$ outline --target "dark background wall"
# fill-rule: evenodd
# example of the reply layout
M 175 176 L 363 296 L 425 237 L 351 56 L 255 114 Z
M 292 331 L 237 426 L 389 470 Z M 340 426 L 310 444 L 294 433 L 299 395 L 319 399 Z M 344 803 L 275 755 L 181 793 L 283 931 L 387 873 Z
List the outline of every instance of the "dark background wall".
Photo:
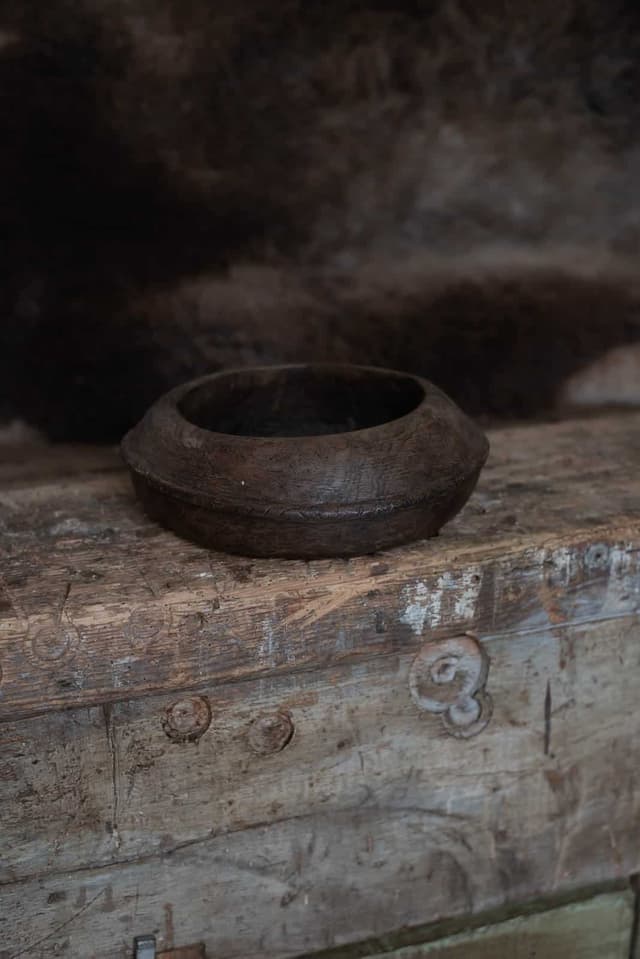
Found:
M 547 415 L 566 379 L 612 347 L 640 340 L 637 262 L 640 249 L 639 10 L 633 2 L 587 0 L 390 2 L 175 0 L 0 0 L 0 323 L 0 417 L 20 417 L 57 439 L 116 440 L 160 391 L 192 375 L 233 363 L 332 358 L 407 368 L 428 375 L 473 414 L 493 419 Z

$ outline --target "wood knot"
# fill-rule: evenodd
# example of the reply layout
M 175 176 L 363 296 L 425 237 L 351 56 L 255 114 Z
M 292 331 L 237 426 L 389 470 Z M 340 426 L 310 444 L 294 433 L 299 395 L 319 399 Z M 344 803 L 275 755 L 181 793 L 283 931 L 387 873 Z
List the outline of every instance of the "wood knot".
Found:
M 250 748 L 259 755 L 268 755 L 280 752 L 291 742 L 295 729 L 291 716 L 287 711 L 282 710 L 274 713 L 258 717 L 251 723 L 248 734 L 248 740 Z
M 200 695 L 178 700 L 166 708 L 162 722 L 162 726 L 165 733 L 172 741 L 181 743 L 198 741 L 209 727 L 212 717 L 211 710 L 208 700 Z

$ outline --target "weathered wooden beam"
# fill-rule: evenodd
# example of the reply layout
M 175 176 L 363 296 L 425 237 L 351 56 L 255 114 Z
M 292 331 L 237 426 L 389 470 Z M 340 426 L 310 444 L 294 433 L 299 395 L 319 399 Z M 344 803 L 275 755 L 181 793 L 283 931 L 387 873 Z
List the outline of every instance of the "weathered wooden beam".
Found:
M 37 482 L 32 476 L 4 487 L 1 500 L 2 562 L 0 569 L 0 720 L 71 706 L 108 702 L 211 683 L 290 673 L 418 648 L 423 632 L 446 636 L 453 629 L 471 629 L 483 636 L 503 635 L 526 629 L 631 615 L 639 608 L 640 486 L 640 415 L 499 432 L 492 435 L 492 455 L 479 487 L 462 515 L 436 539 L 407 548 L 348 561 L 298 562 L 249 561 L 204 551 L 162 531 L 143 517 L 122 471 Z
M 421 924 L 627 876 L 640 869 L 640 712 L 636 709 L 640 654 L 640 631 L 634 618 L 530 633 L 491 640 L 488 688 L 495 704 L 491 723 L 473 739 L 459 739 L 446 733 L 440 717 L 419 710 L 408 691 L 412 656 L 395 655 L 302 677 L 282 677 L 197 691 L 211 702 L 212 723 L 197 742 L 175 742 L 167 734 L 168 696 L 4 725 L 1 769 L 4 877 L 0 905 L 8 941 L 26 942 L 35 928 L 20 929 L 20 899 L 44 930 L 72 918 L 78 899 L 111 895 L 123 936 L 155 928 L 169 903 L 183 942 L 202 938 L 213 956 L 291 955 L 383 933 L 406 924 Z M 257 719 L 284 711 L 290 715 L 295 735 L 281 752 L 258 753 L 250 733 Z M 77 956 L 89 928 L 100 928 L 105 957 L 113 930 L 97 901 L 74 932 L 66 926 Z
M 409 693 L 412 656 L 392 654 L 361 665 L 197 690 L 210 704 L 212 722 L 196 742 L 175 742 L 166 717 L 176 698 L 164 696 L 4 724 L 0 733 L 0 787 L 4 849 L 1 878 L 8 880 L 146 856 L 217 835 L 274 820 L 360 807 L 375 786 L 375 803 L 400 810 L 420 796 L 434 815 L 444 817 L 460 805 L 461 831 L 475 844 L 486 829 L 478 815 L 490 816 L 492 793 L 496 830 L 506 795 L 523 821 L 520 830 L 513 821 L 512 849 L 532 839 L 526 856 L 540 855 L 540 883 L 545 886 L 545 869 L 575 840 L 565 832 L 564 816 L 574 810 L 569 801 L 586 808 L 576 825 L 600 856 L 589 856 L 582 882 L 629 875 L 639 864 L 640 788 L 638 682 L 640 659 L 638 622 L 631 618 L 605 623 L 534 632 L 492 640 L 487 646 L 491 661 L 487 686 L 494 703 L 492 720 L 482 734 L 464 742 L 447 734 L 440 717 L 420 710 Z M 271 755 L 257 752 L 251 726 L 258 718 L 289 714 L 295 735 L 282 753 Z M 554 885 L 565 877 L 573 883 L 575 869 L 560 861 L 554 868 Z M 467 816 L 467 802 L 483 795 L 483 808 Z M 616 797 L 604 787 L 615 775 Z M 589 834 L 595 817 L 600 823 L 600 834 Z M 176 818 L 169 812 L 187 803 Z
M 297 956 L 544 897 L 566 896 L 588 885 L 618 881 L 640 871 L 640 480 L 640 416 L 494 433 L 492 461 L 465 512 L 436 540 L 386 554 L 338 563 L 249 562 L 197 549 L 157 529 L 142 516 L 114 459 L 109 473 L 96 461 L 78 476 L 54 470 L 41 482 L 15 468 L 2 488 L 3 536 L 0 709 L 0 959 L 29 954 L 83 959 L 127 956 L 136 934 L 156 934 L 160 949 L 201 940 L 215 959 Z

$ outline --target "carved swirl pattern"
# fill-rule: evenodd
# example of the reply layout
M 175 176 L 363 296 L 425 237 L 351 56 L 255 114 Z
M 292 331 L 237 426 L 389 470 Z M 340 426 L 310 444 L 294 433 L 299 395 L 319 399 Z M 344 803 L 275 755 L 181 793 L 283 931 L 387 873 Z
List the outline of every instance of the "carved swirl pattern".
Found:
M 490 663 L 489 657 L 476 637 L 471 633 L 442 640 L 425 643 L 410 668 L 409 679 L 410 694 L 419 709 L 441 716 L 446 732 L 458 738 L 471 738 L 485 729 L 491 718 L 493 706 L 490 694 L 485 689 Z

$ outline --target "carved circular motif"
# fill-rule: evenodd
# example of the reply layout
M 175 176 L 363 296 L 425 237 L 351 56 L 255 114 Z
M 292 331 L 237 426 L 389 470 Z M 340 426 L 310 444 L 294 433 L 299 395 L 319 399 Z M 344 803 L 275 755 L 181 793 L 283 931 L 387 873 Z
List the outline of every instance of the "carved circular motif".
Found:
M 254 720 L 249 728 L 248 739 L 250 748 L 259 755 L 268 755 L 280 752 L 291 742 L 295 729 L 290 714 L 284 710 L 272 714 L 261 716 Z
M 419 709 L 441 716 L 446 732 L 458 738 L 470 738 L 483 730 L 490 720 L 493 708 L 491 698 L 484 688 L 488 675 L 490 660 L 475 636 L 467 634 L 425 644 L 412 664 L 409 675 L 409 689 L 412 697 Z
M 135 648 L 144 650 L 160 636 L 168 632 L 171 625 L 171 610 L 163 605 L 155 605 L 134 607 L 131 611 L 124 629 L 125 635 Z
M 197 741 L 206 732 L 211 722 L 212 714 L 208 700 L 201 696 L 194 696 L 174 702 L 166 709 L 162 722 L 162 726 L 165 733 L 172 741 L 181 743 Z
M 54 623 L 48 626 L 40 626 L 30 637 L 31 648 L 35 659 L 43 663 L 57 662 L 70 654 L 77 639 L 77 630 L 68 623 Z

